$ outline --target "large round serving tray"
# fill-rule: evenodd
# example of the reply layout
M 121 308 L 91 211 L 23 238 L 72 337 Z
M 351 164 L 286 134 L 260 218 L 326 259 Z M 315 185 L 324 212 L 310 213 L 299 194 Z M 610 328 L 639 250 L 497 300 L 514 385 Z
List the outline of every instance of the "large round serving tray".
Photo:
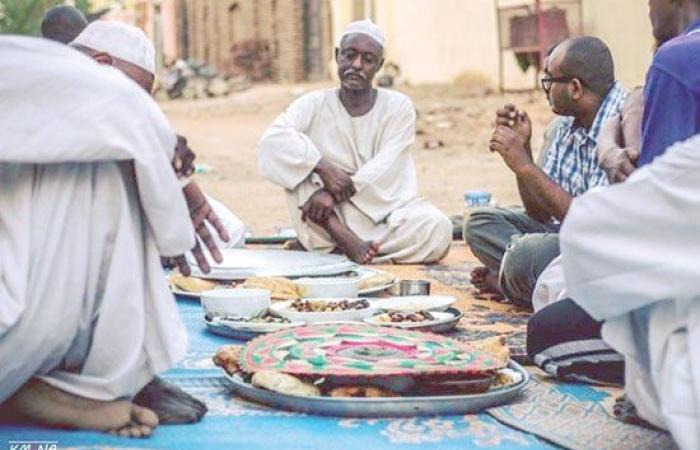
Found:
M 482 394 L 462 395 L 395 397 L 380 398 L 330 397 L 306 397 L 277 393 L 256 387 L 246 382 L 238 375 L 226 375 L 232 390 L 242 397 L 275 408 L 319 415 L 351 417 L 395 417 L 437 415 L 451 415 L 473 413 L 507 403 L 517 397 L 529 381 L 529 373 L 513 360 L 508 363 L 509 368 L 520 373 L 523 378 L 519 383 L 501 388 L 495 388 Z
M 201 272 L 192 256 L 188 254 L 188 261 L 192 270 L 192 276 L 206 279 L 219 280 L 243 280 L 255 276 L 303 277 L 308 276 L 328 276 L 337 275 L 356 270 L 358 266 L 344 256 L 320 254 L 309 252 L 267 249 L 263 250 L 249 249 L 222 249 L 223 259 L 222 263 L 211 262 L 211 272 L 206 274 Z

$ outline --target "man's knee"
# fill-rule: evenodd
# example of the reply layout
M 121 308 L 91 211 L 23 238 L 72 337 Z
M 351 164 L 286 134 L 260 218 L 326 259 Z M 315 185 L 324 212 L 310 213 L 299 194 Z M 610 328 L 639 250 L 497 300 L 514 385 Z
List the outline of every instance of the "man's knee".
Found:
M 471 247 L 478 246 L 485 236 L 491 235 L 494 223 L 503 222 L 503 214 L 499 208 L 479 208 L 472 212 L 464 224 L 463 236 L 467 244 Z
M 556 234 L 528 234 L 521 236 L 515 237 L 508 246 L 505 252 L 500 271 L 500 284 L 505 296 L 511 300 L 520 302 L 531 303 L 532 292 L 539 276 L 544 269 L 559 253 L 558 238 Z
M 424 216 L 425 223 L 424 226 L 429 232 L 425 234 L 426 240 L 425 245 L 431 245 L 434 247 L 430 253 L 429 258 L 424 262 L 434 262 L 439 260 L 446 255 L 449 250 L 452 240 L 452 224 L 450 220 L 446 215 L 439 211 L 435 211 L 434 213 Z

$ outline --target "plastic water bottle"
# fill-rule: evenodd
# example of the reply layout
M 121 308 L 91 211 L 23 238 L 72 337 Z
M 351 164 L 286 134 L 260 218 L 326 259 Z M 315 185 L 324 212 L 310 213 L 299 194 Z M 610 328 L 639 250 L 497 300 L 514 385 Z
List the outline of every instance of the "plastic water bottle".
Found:
M 468 209 L 493 206 L 495 202 L 490 192 L 486 191 L 478 190 L 473 191 L 469 191 L 465 192 L 464 196 L 465 206 Z

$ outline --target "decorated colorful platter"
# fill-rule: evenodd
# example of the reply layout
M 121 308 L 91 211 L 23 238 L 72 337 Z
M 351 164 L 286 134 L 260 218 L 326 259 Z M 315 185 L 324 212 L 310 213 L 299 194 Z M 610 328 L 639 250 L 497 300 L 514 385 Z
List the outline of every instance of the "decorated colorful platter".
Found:
M 429 312 L 425 313 L 419 312 L 381 312 L 371 317 L 364 319 L 365 323 L 374 325 L 416 330 L 427 331 L 435 333 L 443 333 L 452 330 L 459 322 L 463 315 L 461 311 L 455 308 L 448 308 L 447 310 L 439 312 Z
M 323 322 L 335 322 L 356 321 L 360 322 L 364 319 L 373 315 L 376 310 L 372 302 L 366 299 L 360 298 L 354 299 L 307 299 L 292 301 L 279 302 L 272 304 L 269 308 L 270 314 L 287 319 L 293 322 L 303 322 L 309 324 Z
M 305 324 L 298 322 L 259 322 L 236 319 L 230 319 L 205 315 L 204 320 L 209 331 L 218 335 L 239 340 L 249 340 L 264 334 L 301 326 Z
M 285 394 L 256 387 L 247 381 L 239 374 L 224 374 L 230 382 L 231 389 L 243 398 L 275 408 L 300 412 L 310 414 L 347 417 L 391 417 L 449 415 L 475 413 L 493 407 L 508 403 L 518 397 L 529 381 L 529 373 L 514 361 L 508 361 L 508 370 L 518 375 L 519 381 L 502 387 L 493 385 L 488 391 L 477 394 L 451 395 L 437 395 L 363 398 L 351 397 L 313 397 Z
M 429 311 L 445 311 L 456 302 L 456 298 L 449 296 L 436 296 L 438 295 L 428 296 L 423 295 L 419 296 L 409 296 L 382 298 L 375 301 L 374 304 L 377 308 L 384 310 L 401 311 L 418 311 L 422 310 Z

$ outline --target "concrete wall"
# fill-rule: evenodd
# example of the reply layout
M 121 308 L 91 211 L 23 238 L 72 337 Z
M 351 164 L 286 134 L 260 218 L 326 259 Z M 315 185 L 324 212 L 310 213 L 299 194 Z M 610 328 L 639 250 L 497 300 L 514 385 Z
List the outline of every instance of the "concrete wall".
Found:
M 388 60 L 398 63 L 406 80 L 414 84 L 451 82 L 466 74 L 468 78 L 481 76 L 497 86 L 499 70 L 498 30 L 495 0 L 372 0 L 370 9 L 372 18 L 385 32 L 387 39 L 386 55 Z M 651 59 L 653 41 L 645 3 L 638 0 L 583 0 L 583 17 L 584 33 L 599 36 L 610 46 L 616 62 L 618 78 L 629 87 L 641 83 Z M 336 40 L 353 17 L 361 16 L 357 0 L 332 0 L 334 35 Z M 524 75 L 517 66 L 512 55 L 504 57 L 506 85 L 515 88 L 532 87 L 536 75 L 533 70 Z

